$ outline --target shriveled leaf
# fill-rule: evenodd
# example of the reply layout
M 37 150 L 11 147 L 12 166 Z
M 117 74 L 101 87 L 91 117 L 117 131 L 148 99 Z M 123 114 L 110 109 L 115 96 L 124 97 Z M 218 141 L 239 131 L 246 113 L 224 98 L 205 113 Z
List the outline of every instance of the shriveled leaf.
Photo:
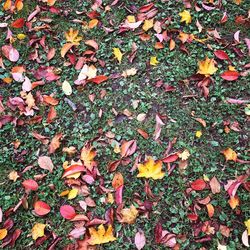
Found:
M 51 154 L 55 152 L 60 146 L 61 142 L 60 144 L 60 139 L 61 139 L 63 135 L 62 133 L 59 133 L 57 134 L 53 137 L 51 142 L 49 146 L 49 154 Z
M 210 180 L 209 184 L 211 189 L 211 190 L 213 194 L 220 193 L 221 189 L 221 186 L 219 182 L 215 176 Z
M 71 43 L 67 43 L 65 44 L 64 44 L 61 50 L 61 56 L 64 57 L 65 57 L 65 56 L 70 49 L 75 45 Z
M 80 228 L 76 228 L 72 230 L 69 234 L 70 237 L 77 239 L 84 235 L 86 231 L 86 228 L 84 227 L 78 227 Z

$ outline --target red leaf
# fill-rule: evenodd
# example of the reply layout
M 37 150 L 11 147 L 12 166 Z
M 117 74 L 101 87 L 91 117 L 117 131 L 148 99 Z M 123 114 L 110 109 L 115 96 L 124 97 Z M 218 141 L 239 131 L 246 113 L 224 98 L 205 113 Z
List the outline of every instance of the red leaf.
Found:
M 97 84 L 99 84 L 105 81 L 107 81 L 108 77 L 104 75 L 101 75 L 97 76 L 94 78 L 88 80 L 88 82 L 93 82 Z
M 10 244 L 11 248 L 14 249 L 13 247 L 15 246 L 15 243 L 17 239 L 18 239 L 22 232 L 22 230 L 18 229 L 16 229 L 13 233 L 12 238 Z
M 22 184 L 26 190 L 31 190 L 36 191 L 38 189 L 38 185 L 37 182 L 31 179 L 30 179 L 23 181 Z
M 36 203 L 35 201 L 34 207 L 35 213 L 41 216 L 45 215 L 49 213 L 51 209 L 49 205 L 46 203 L 42 201 L 37 201 Z
M 20 18 L 18 19 L 13 22 L 12 21 L 11 27 L 16 28 L 22 28 L 23 27 L 25 23 L 25 19 L 24 18 Z
M 216 50 L 214 53 L 216 57 L 222 60 L 230 60 L 228 54 L 222 50 Z
M 202 179 L 197 179 L 199 180 L 195 180 L 195 181 L 191 183 L 191 188 L 194 190 L 198 191 L 203 190 L 206 186 L 206 184 L 204 180 Z
M 177 153 L 169 155 L 161 160 L 162 162 L 167 163 L 175 162 L 179 157 Z
M 187 216 L 189 220 L 194 221 L 196 221 L 198 219 L 198 215 L 196 214 L 188 214 Z
M 60 213 L 62 217 L 68 220 L 69 220 L 73 219 L 76 215 L 75 209 L 72 206 L 68 205 L 64 205 L 60 207 Z
M 117 205 L 123 204 L 122 203 L 122 197 L 123 189 L 124 185 L 121 186 L 116 189 L 115 196 L 115 201 Z
M 141 7 L 140 6 L 139 12 L 144 13 L 144 12 L 148 12 L 154 5 L 154 3 L 149 3 L 151 4 L 147 4 Z
M 80 172 L 85 171 L 85 167 L 82 165 L 73 165 L 71 166 L 65 170 L 63 175 L 62 178 L 66 177 L 73 174 Z
M 237 80 L 240 74 L 236 71 L 227 71 L 222 74 L 221 75 L 221 76 L 224 80 L 231 81 Z

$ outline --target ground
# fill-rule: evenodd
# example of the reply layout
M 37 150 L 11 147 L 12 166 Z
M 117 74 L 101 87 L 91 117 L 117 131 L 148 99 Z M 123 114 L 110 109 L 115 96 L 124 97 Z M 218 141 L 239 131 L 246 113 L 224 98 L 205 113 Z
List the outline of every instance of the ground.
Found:
M 75 208 L 77 214 L 85 214 L 91 222 L 95 218 L 106 220 L 105 229 L 111 222 L 116 240 L 100 245 L 98 249 L 137 249 L 134 240 L 137 231 L 145 232 L 146 243 L 143 249 L 166 249 L 171 240 L 161 239 L 155 227 L 160 225 L 171 234 L 175 242 L 174 249 L 217 249 L 219 243 L 229 249 L 245 249 L 247 235 L 242 243 L 242 235 L 246 228 L 245 221 L 249 220 L 249 105 L 249 39 L 249 13 L 250 5 L 249 1 L 189 1 L 166 1 L 95 1 L 65 1 L 57 0 L 52 7 L 45 1 L 24 1 L 22 10 L 2 8 L 5 1 L 1 1 L 0 20 L 0 48 L 0 102 L 0 164 L 1 168 L 0 185 L 0 207 L 3 213 L 0 229 L 7 229 L 8 235 L 0 242 L 4 243 L 13 237 L 14 229 L 23 230 L 14 247 L 7 244 L 6 249 L 46 249 L 58 238 L 55 249 L 82 249 L 78 245 L 90 236 L 89 227 L 97 228 L 100 223 L 85 224 L 85 220 L 76 223 L 61 217 L 60 208 L 64 205 L 70 205 Z M 80 160 L 81 150 L 90 148 L 97 155 L 91 163 L 96 162 L 96 166 L 88 168 L 78 179 L 63 178 L 65 161 Z M 163 163 L 162 168 L 166 175 L 161 179 L 138 178 L 138 163 L 143 164 L 150 156 Z M 75 83 L 84 64 L 95 66 L 98 75 L 104 75 L 109 78 L 99 84 L 85 80 Z M 107 195 L 118 193 L 111 181 L 117 172 L 121 173 L 124 182 L 122 202 L 107 200 Z M 78 30 L 82 40 L 77 44 L 73 44 L 64 57 L 60 50 L 66 42 L 65 33 L 71 29 Z M 139 212 L 131 224 L 121 222 L 120 210 L 132 206 Z M 199 64 L 208 57 L 218 70 L 211 74 L 197 74 Z M 20 75 L 26 75 L 33 85 L 31 89 L 13 76 L 14 66 L 23 66 L 26 70 Z M 50 205 L 51 210 L 46 216 L 37 216 L 33 206 L 38 199 Z M 121 26 L 129 15 L 143 21 L 138 28 L 121 30 Z M 46 224 L 45 236 L 32 240 L 31 230 L 36 223 Z M 55 166 L 51 172 L 41 167 L 37 159 L 42 156 L 48 156 Z M 2 47 L 10 44 L 20 53 L 19 60 L 12 60 Z M 23 180 L 35 179 L 39 186 L 37 191 L 24 191 Z M 68 234 L 76 227 L 86 227 L 86 233 L 75 239 Z M 220 76 L 227 70 L 238 72 L 237 78 L 229 81 Z M 61 191 L 78 189 L 78 194 L 73 200 L 61 195 Z M 160 27 L 152 27 L 146 31 L 142 28 L 145 21 L 152 19 L 154 24 L 160 20 Z M 193 16 L 190 23 L 181 22 L 181 14 L 185 9 Z M 162 34 L 167 30 L 167 38 L 161 42 L 162 48 L 155 48 L 156 42 L 160 42 L 156 35 Z M 62 87 L 65 80 L 72 86 L 72 92 L 69 96 Z M 225 158 L 225 149 L 231 149 L 238 154 L 230 159 Z M 113 48 L 119 48 L 123 56 L 120 63 L 114 54 Z M 24 17 L 26 23 L 20 27 L 15 27 L 14 21 Z M 214 176 L 218 182 L 219 192 L 214 191 L 211 182 Z M 76 150 L 75 154 L 69 155 L 62 149 L 73 146 Z M 54 108 L 57 114 L 53 120 L 48 122 L 49 111 Z M 180 33 L 191 34 L 185 43 L 179 40 Z M 126 77 L 121 73 L 135 67 L 136 73 Z M 216 52 L 221 50 L 229 56 L 229 60 L 221 59 Z M 27 105 L 27 93 L 32 94 L 35 104 Z M 111 169 L 110 163 L 122 159 L 117 169 Z M 61 132 L 61 136 L 54 147 L 50 141 Z M 40 9 L 34 18 L 28 18 L 37 5 Z M 131 142 L 132 146 L 122 155 L 125 142 Z M 138 47 L 133 61 L 131 55 L 133 44 Z M 227 202 L 233 198 L 240 202 L 234 207 Z M 88 46 L 87 40 L 94 40 L 99 47 Z M 79 204 L 79 200 L 89 204 L 85 211 Z M 55 48 L 55 54 L 48 60 L 48 51 Z M 13 220 L 14 226 L 6 227 L 4 221 Z M 155 15 L 147 18 L 142 13 L 147 14 L 156 9 Z M 178 158 L 167 164 L 169 154 Z M 90 19 L 98 19 L 98 24 L 91 26 Z M 150 63 L 151 57 L 155 57 L 159 63 Z M 21 199 L 22 203 L 16 210 L 12 211 Z M 34 86 L 36 81 L 43 81 L 42 85 Z M 46 101 L 46 96 L 53 96 L 52 101 Z M 202 187 L 194 187 L 197 179 Z M 204 79 L 210 82 L 203 89 Z M 140 8 L 149 3 L 147 11 Z M 8 31 L 5 22 L 12 33 L 6 38 Z M 17 179 L 10 177 L 10 173 L 18 175 Z M 209 206 L 215 210 L 209 215 Z M 229 187 L 234 190 L 237 194 L 230 193 Z M 186 159 L 182 152 L 190 154 Z M 169 47 L 170 40 L 176 45 Z M 236 31 L 241 31 L 238 40 Z M 221 21 L 226 12 L 227 19 Z M 219 37 L 215 35 L 214 30 L 218 32 Z M 87 180 L 86 175 L 94 182 Z M 40 135 L 35 137 L 34 132 Z

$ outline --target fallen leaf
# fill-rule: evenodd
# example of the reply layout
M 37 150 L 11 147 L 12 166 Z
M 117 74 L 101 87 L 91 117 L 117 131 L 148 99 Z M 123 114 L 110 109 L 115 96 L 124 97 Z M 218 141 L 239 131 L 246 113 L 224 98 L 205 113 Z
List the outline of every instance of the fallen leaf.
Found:
M 242 243 L 245 245 L 243 246 L 249 247 L 249 235 L 247 230 L 245 230 L 242 235 Z
M 180 18 L 181 16 L 181 21 L 179 22 L 186 22 L 186 24 L 187 24 L 191 23 L 192 19 L 190 12 L 186 10 L 184 10 L 184 11 L 179 13 Z
M 213 194 L 220 193 L 221 189 L 221 186 L 219 182 L 215 176 L 210 180 L 209 184 L 211 189 L 211 190 Z
M 17 172 L 13 170 L 13 171 L 10 172 L 8 176 L 8 178 L 14 182 L 16 182 L 16 180 L 20 177 Z
M 70 237 L 77 239 L 84 235 L 86 231 L 86 228 L 84 227 L 78 227 L 80 228 L 76 228 L 72 230 L 69 234 Z
M 236 161 L 237 159 L 237 153 L 230 148 L 228 148 L 224 150 L 221 152 L 225 157 L 226 159 L 226 161 L 231 161 L 229 160 Z
M 114 54 L 116 59 L 117 59 L 120 64 L 123 56 L 123 55 L 120 50 L 119 48 L 113 48 L 113 54 Z
M 31 179 L 30 179 L 23 181 L 22 184 L 26 190 L 31 190 L 36 191 L 38 189 L 38 185 L 37 182 Z
M 138 173 L 137 177 L 139 178 L 143 177 L 148 178 L 153 178 L 154 180 L 158 179 L 162 179 L 165 175 L 165 172 L 162 172 L 162 161 L 157 161 L 156 163 L 152 157 L 148 157 L 148 158 L 144 164 L 138 164 L 139 175 Z
M 202 179 L 198 179 L 196 180 L 191 183 L 191 188 L 196 191 L 201 191 L 201 190 L 205 189 L 206 185 L 206 182 Z
M 69 82 L 65 80 L 62 84 L 62 89 L 65 95 L 71 95 L 72 93 L 72 88 Z
M 202 61 L 200 61 L 198 62 L 198 66 L 199 68 L 197 73 L 207 76 L 213 75 L 213 74 L 219 69 L 215 67 L 215 63 L 214 59 L 209 59 L 207 56 L 206 59 Z
M 138 211 L 133 204 L 132 206 L 131 204 L 130 208 L 125 208 L 120 211 L 121 217 L 121 218 L 120 222 L 122 223 L 133 224 L 135 221 L 138 215 Z
M 118 189 L 120 186 L 124 185 L 124 180 L 122 174 L 119 172 L 115 173 L 115 174 L 112 181 L 112 186 L 114 189 Z
M 159 62 L 156 57 L 155 58 L 154 56 L 150 58 L 150 65 L 155 66 L 159 63 Z
M 54 166 L 52 161 L 50 157 L 46 156 L 40 156 L 38 159 L 38 164 L 40 168 L 47 170 L 49 170 L 50 173 L 52 173 Z
M 208 215 L 211 219 L 213 217 L 214 213 L 214 209 L 213 205 L 209 203 L 209 204 L 206 205 L 208 213 Z
M 137 69 L 136 68 L 132 68 L 130 69 L 126 69 L 128 70 L 123 71 L 122 76 L 126 78 L 127 77 L 136 75 L 137 71 Z
M 221 74 L 221 77 L 225 80 L 229 81 L 233 81 L 237 80 L 240 75 L 237 71 L 232 71 L 228 70 Z
M 144 248 L 142 247 L 144 247 L 146 243 L 146 239 L 143 231 L 141 230 L 140 230 L 136 233 L 134 241 L 137 249 L 140 250 Z
M 51 209 L 49 205 L 46 203 L 42 201 L 37 201 L 36 203 L 35 201 L 34 208 L 36 214 L 41 216 L 45 215 L 49 213 Z
M 97 163 L 98 162 L 94 161 L 94 159 L 96 156 L 97 155 L 96 150 L 95 150 L 90 146 L 86 146 L 84 147 L 83 147 L 81 151 L 81 155 L 80 159 L 84 162 L 84 166 L 85 166 L 90 170 L 92 170 L 96 165 L 97 167 Z
M 92 245 L 96 245 L 103 244 L 109 242 L 115 241 L 116 239 L 113 235 L 113 229 L 111 225 L 109 225 L 106 231 L 104 227 L 102 223 L 98 228 L 98 230 L 97 231 L 94 227 L 90 227 L 89 230 L 90 238 L 88 241 L 89 244 Z
M 55 152 L 57 148 L 58 149 L 59 148 L 61 143 L 60 144 L 60 139 L 61 139 L 63 135 L 62 133 L 59 133 L 57 134 L 53 137 L 51 142 L 49 146 L 49 154 L 51 154 Z
M 64 205 L 60 207 L 60 213 L 62 217 L 68 220 L 69 220 L 73 219 L 76 215 L 75 209 L 72 206 L 68 205 Z
M 142 28 L 145 32 L 146 30 L 146 32 L 154 26 L 154 19 L 148 19 L 150 20 L 145 20 Z
M 7 229 L 3 228 L 5 229 L 0 229 L 0 240 L 2 240 L 6 237 L 8 232 Z
M 78 189 L 74 188 L 70 190 L 68 194 L 68 199 L 70 200 L 76 198 L 78 194 Z
M 36 223 L 33 227 L 31 231 L 32 237 L 35 241 L 36 240 L 40 237 L 43 237 L 44 236 L 44 232 L 46 225 L 41 223 Z
M 25 23 L 25 19 L 23 18 L 18 18 L 18 19 L 11 23 L 11 27 L 16 28 L 22 28 L 23 27 Z

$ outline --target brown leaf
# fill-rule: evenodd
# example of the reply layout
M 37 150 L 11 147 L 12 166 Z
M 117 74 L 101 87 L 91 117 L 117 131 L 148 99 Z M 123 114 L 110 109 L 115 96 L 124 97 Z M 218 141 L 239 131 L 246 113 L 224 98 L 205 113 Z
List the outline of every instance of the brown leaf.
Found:
M 59 133 L 55 135 L 52 140 L 49 146 L 49 154 L 51 154 L 55 152 L 57 148 L 58 149 L 60 146 L 60 139 L 61 139 L 63 135 L 62 133 Z
M 211 190 L 213 194 L 220 193 L 221 189 L 220 183 L 219 182 L 215 176 L 210 180 L 209 184 L 211 189 Z

